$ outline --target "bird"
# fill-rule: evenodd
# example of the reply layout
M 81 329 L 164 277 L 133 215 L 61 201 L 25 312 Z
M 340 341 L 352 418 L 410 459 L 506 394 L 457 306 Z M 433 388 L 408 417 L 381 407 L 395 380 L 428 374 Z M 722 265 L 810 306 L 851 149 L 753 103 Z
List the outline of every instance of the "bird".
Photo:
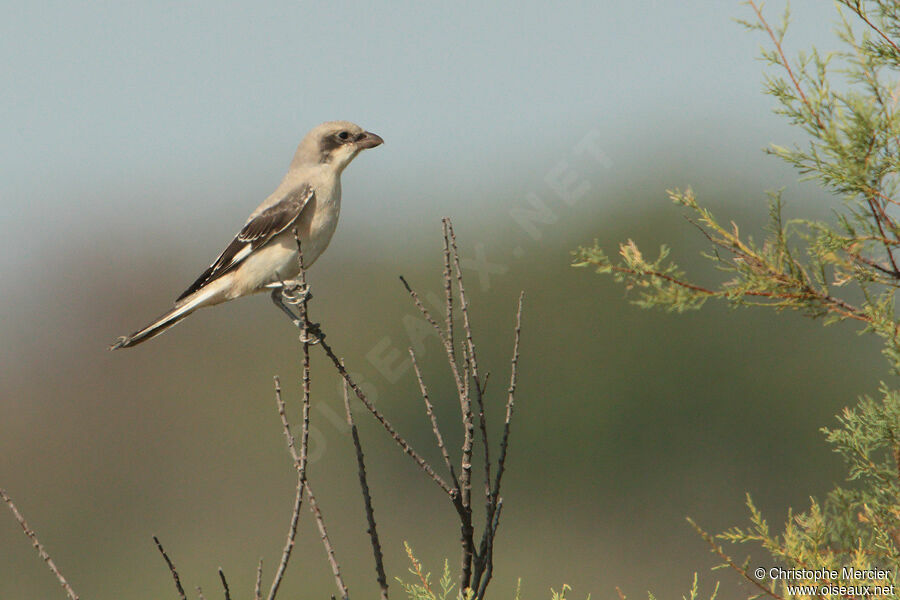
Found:
M 144 327 L 127 336 L 120 337 L 108 349 L 129 348 L 156 337 L 199 309 L 260 292 L 271 291 L 273 301 L 290 315 L 290 311 L 282 302 L 281 295 L 284 285 L 299 274 L 298 249 L 294 231 L 301 242 L 304 268 L 310 267 L 328 246 L 337 226 L 341 200 L 341 174 L 360 152 L 383 144 L 383 138 L 349 121 L 329 121 L 316 126 L 300 141 L 287 172 L 278 187 L 252 212 L 244 225 L 215 261 L 176 299 L 171 309 Z

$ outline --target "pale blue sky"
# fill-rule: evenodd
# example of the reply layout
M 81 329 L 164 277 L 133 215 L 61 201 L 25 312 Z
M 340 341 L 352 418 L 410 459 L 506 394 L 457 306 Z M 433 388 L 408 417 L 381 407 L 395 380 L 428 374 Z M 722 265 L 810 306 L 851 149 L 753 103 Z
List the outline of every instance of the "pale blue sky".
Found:
M 522 196 L 530 183 L 522 178 L 545 161 L 554 161 L 588 129 L 597 129 L 607 144 L 604 148 L 618 166 L 641 160 L 642 145 L 685 136 L 727 143 L 729 136 L 741 136 L 730 158 L 719 145 L 698 144 L 697 159 L 745 160 L 787 127 L 768 114 L 771 101 L 760 96 L 762 66 L 755 58 L 762 36 L 745 32 L 732 19 L 750 12 L 737 2 L 573 2 L 551 5 L 533 2 L 458 3 L 368 2 L 100 2 L 4 0 L 0 28 L 0 161 L 0 217 L 4 232 L 3 272 L 48 244 L 124 228 L 203 237 L 196 221 L 213 208 L 210 236 L 238 228 L 247 212 L 275 186 L 305 130 L 325 119 L 350 119 L 384 136 L 387 144 L 354 164 L 344 184 L 359 200 L 344 215 L 352 228 L 386 215 L 427 214 L 431 205 L 477 207 L 501 185 L 520 180 Z M 820 1 L 806 0 L 793 3 L 799 22 L 792 35 L 798 46 L 830 37 Z

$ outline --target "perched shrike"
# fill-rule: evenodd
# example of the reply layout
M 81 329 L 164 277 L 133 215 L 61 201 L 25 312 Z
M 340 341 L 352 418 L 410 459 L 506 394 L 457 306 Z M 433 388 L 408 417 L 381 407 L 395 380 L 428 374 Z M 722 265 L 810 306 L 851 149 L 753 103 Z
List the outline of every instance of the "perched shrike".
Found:
M 118 339 L 109 349 L 127 348 L 157 336 L 200 308 L 271 289 L 275 301 L 279 304 L 282 283 L 299 275 L 296 240 L 292 231 L 296 229 L 301 241 L 305 267 L 310 266 L 327 247 L 336 228 L 339 215 L 341 195 L 340 175 L 359 152 L 383 144 L 382 138 L 350 122 L 334 121 L 321 124 L 309 132 L 299 145 L 287 173 L 276 190 L 253 211 L 245 225 L 221 254 L 175 302 L 172 309 L 140 330 Z

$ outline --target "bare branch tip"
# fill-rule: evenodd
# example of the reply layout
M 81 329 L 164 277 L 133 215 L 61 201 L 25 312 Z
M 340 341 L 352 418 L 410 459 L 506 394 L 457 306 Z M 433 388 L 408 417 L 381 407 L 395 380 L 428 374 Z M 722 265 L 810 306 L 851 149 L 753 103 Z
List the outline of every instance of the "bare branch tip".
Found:
M 186 600 L 186 595 L 177 570 L 173 563 L 169 557 L 157 536 L 153 535 L 152 537 L 159 551 L 167 565 L 171 573 L 178 593 L 181 600 Z
M 223 586 L 225 596 L 225 600 L 231 600 L 230 591 L 224 572 L 220 566 L 218 572 L 221 582 Z

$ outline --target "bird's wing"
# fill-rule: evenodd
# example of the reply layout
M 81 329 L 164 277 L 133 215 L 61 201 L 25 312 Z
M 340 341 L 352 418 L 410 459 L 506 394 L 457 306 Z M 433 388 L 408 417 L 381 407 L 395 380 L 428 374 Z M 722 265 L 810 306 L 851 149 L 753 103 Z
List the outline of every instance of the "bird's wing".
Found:
M 198 278 L 189 288 L 177 298 L 176 303 L 180 301 L 232 270 L 254 251 L 268 243 L 271 239 L 291 226 L 297 219 L 303 209 L 313 197 L 314 191 L 310 185 L 303 185 L 288 194 L 281 200 L 250 219 L 222 253 Z

